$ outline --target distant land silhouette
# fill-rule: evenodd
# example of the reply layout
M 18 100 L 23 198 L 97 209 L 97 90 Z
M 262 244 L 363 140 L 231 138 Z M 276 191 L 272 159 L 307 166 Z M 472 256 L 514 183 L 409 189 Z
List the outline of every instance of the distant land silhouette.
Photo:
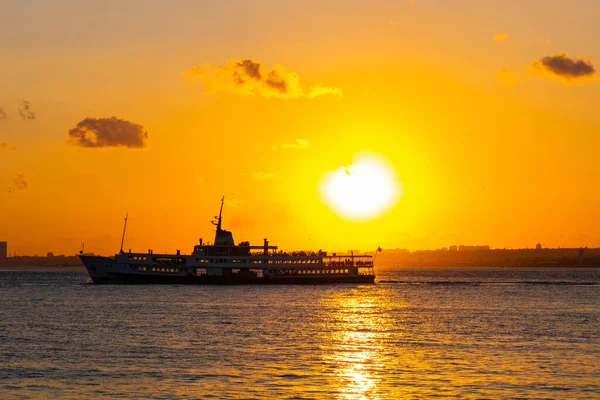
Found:
M 57 256 L 48 256 L 44 257 L 36 256 L 16 256 L 4 258 L 0 258 L 0 267 L 5 266 L 84 266 L 78 256 L 71 256 L 59 255 Z
M 543 248 L 538 244 L 534 249 L 491 249 L 487 246 L 456 246 L 435 250 L 428 250 L 410 251 L 402 249 L 385 250 L 377 256 L 376 265 L 385 266 L 412 267 L 545 267 L 600 267 L 600 248 Z
M 385 249 L 381 252 L 367 252 L 362 254 L 376 254 L 376 266 L 395 267 L 547 267 L 560 267 L 564 268 L 573 267 L 600 267 L 600 248 L 543 248 L 539 245 L 531 249 L 492 249 L 488 246 L 455 246 L 434 250 L 423 250 L 411 251 L 404 249 Z M 7 266 L 83 266 L 78 256 L 56 255 L 49 253 L 46 257 L 36 256 L 24 256 L 0 257 L 0 267 Z M 353 250 L 354 254 L 358 254 L 359 250 Z

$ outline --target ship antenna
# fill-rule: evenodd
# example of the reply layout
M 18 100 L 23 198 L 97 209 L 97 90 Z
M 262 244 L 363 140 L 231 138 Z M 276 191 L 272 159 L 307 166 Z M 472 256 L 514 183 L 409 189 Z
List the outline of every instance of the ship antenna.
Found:
M 217 232 L 220 232 L 221 230 L 222 213 L 224 201 L 224 195 L 222 198 L 220 209 L 219 216 L 214 218 L 217 218 L 217 222 L 213 221 L 212 222 L 213 225 L 217 226 Z
M 123 247 L 126 230 L 127 223 L 128 217 L 128 213 L 126 213 L 126 215 L 124 223 L 124 228 L 123 232 L 121 245 L 120 252 L 123 253 Z

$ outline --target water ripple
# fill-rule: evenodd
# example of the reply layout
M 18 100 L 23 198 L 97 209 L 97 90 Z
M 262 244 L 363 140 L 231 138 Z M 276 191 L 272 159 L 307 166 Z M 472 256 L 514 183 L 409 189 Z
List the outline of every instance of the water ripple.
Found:
M 600 357 L 600 273 L 596 270 L 547 271 L 450 269 L 380 270 L 378 285 L 235 287 L 136 286 L 101 286 L 85 284 L 86 273 L 60 272 L 20 272 L 0 273 L 0 379 L 0 398 L 131 398 L 302 399 L 475 398 L 599 398 L 600 382 L 597 378 L 597 362 Z

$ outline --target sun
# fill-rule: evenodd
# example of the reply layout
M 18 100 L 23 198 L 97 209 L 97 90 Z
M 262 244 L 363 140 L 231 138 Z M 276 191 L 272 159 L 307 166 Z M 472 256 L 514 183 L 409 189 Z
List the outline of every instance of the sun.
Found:
M 375 218 L 385 213 L 396 203 L 400 196 L 402 191 L 401 185 L 397 178 L 394 170 L 388 161 L 380 155 L 369 153 L 360 153 L 355 156 L 352 164 L 348 166 L 342 166 L 334 171 L 329 171 L 324 175 L 320 185 L 320 193 L 323 201 L 342 217 L 355 220 L 367 220 Z

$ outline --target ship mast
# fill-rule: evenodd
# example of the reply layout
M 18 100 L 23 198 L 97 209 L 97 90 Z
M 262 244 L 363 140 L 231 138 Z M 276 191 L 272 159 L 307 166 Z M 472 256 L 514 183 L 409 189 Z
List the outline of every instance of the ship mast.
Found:
M 217 232 L 220 232 L 222 229 L 221 230 L 222 213 L 224 202 L 224 195 L 222 198 L 219 215 L 220 216 L 215 216 L 216 220 L 217 218 L 217 222 L 213 221 L 211 221 L 213 225 L 217 226 Z
M 216 221 L 212 221 L 212 224 L 216 226 L 216 231 L 214 243 L 215 246 L 234 246 L 235 244 L 232 233 L 229 231 L 222 229 L 222 214 L 224 203 L 224 195 L 221 200 L 221 205 L 219 215 L 215 217 Z
M 124 228 L 123 232 L 121 245 L 120 250 L 121 253 L 123 253 L 123 247 L 126 230 L 128 215 L 128 213 L 126 213 L 126 215 L 124 223 Z

